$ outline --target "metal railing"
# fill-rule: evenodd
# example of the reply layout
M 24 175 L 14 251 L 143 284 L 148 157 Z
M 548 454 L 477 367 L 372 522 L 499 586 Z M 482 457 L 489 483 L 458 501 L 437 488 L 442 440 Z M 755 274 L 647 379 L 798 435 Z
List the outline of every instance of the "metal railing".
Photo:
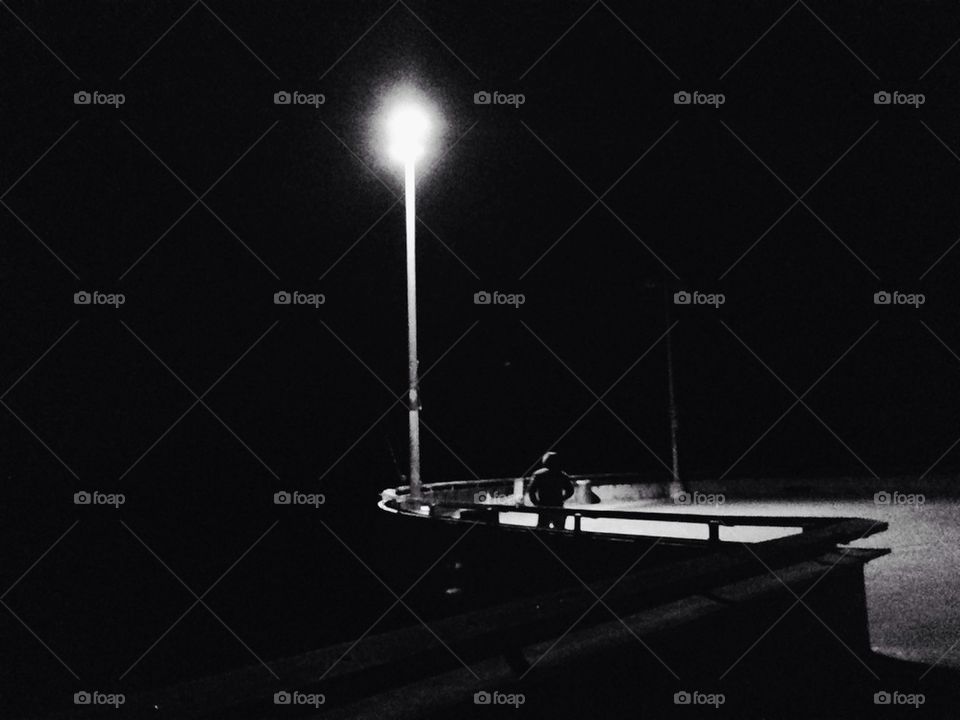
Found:
M 573 517 L 573 533 L 582 533 L 582 518 L 617 520 L 648 521 L 706 525 L 708 542 L 720 542 L 720 527 L 749 526 L 758 527 L 797 528 L 802 531 L 821 527 L 850 518 L 795 516 L 728 515 L 620 510 L 595 510 L 578 508 L 509 506 L 473 503 L 435 502 L 430 507 L 461 511 L 460 519 L 499 525 L 502 513 L 517 513 L 537 515 L 546 512 L 555 517 Z
M 518 500 L 522 497 L 528 478 L 496 478 L 488 479 L 435 483 L 423 486 L 423 494 L 417 506 L 411 506 L 407 486 L 384 491 L 381 506 L 402 513 L 423 515 L 424 505 L 431 516 L 443 516 L 450 520 L 500 525 L 503 513 L 535 514 L 548 513 L 554 518 L 563 518 L 563 529 L 546 530 L 550 532 L 570 533 L 565 528 L 566 518 L 573 518 L 572 533 L 604 534 L 598 530 L 583 530 L 582 523 L 584 518 L 594 520 L 621 520 L 706 525 L 706 542 L 713 544 L 721 542 L 720 531 L 721 527 L 752 527 L 794 529 L 804 532 L 853 519 L 842 517 L 740 515 L 638 510 L 613 510 L 576 507 L 532 507 L 509 501 L 510 496 Z M 593 486 L 637 482 L 638 476 L 629 472 L 570 476 L 575 480 L 591 480 Z M 476 502 L 476 494 L 497 489 L 505 490 L 503 503 Z M 697 538 L 685 538 L 697 543 Z

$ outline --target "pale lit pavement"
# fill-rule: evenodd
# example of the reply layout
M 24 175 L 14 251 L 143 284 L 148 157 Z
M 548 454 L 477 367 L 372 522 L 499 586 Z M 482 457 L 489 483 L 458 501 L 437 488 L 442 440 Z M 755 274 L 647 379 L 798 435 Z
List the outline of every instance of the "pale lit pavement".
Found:
M 875 650 L 892 657 L 938 666 L 960 667 L 960 529 L 956 522 L 960 514 L 960 499 L 927 497 L 922 504 L 879 505 L 871 498 L 862 500 L 837 499 L 763 500 L 726 499 L 725 503 L 695 506 L 678 505 L 668 501 L 643 501 L 584 506 L 593 509 L 641 510 L 655 512 L 683 512 L 708 514 L 828 516 L 862 517 L 887 522 L 890 529 L 852 544 L 856 546 L 891 548 L 891 554 L 866 564 L 866 591 L 872 644 Z M 682 538 L 706 538 L 706 526 L 627 520 L 599 520 L 583 519 L 582 530 L 631 534 L 640 533 Z M 760 528 L 721 528 L 721 539 L 755 542 L 791 533 L 780 529 Z M 536 515 L 522 513 L 504 513 L 502 523 L 532 526 L 536 524 Z

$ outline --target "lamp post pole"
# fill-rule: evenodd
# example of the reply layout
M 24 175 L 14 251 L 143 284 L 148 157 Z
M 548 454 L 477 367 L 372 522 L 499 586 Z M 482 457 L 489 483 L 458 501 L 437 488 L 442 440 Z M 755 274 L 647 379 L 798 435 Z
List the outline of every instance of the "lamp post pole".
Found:
M 407 399 L 409 430 L 409 459 L 408 498 L 419 505 L 422 496 L 420 454 L 419 414 L 420 410 L 417 341 L 416 253 L 415 231 L 416 227 L 415 193 L 416 163 L 424 154 L 426 138 L 429 132 L 431 123 L 428 110 L 414 102 L 407 102 L 395 108 L 387 118 L 388 151 L 392 159 L 404 167 L 407 293 L 408 352 L 408 392 Z
M 406 258 L 407 280 L 408 355 L 408 404 L 409 426 L 409 490 L 412 499 L 419 500 L 421 496 L 419 424 L 420 403 L 418 381 L 416 276 L 416 254 L 415 231 L 416 224 L 415 203 L 415 162 L 411 157 L 404 162 L 405 172 Z

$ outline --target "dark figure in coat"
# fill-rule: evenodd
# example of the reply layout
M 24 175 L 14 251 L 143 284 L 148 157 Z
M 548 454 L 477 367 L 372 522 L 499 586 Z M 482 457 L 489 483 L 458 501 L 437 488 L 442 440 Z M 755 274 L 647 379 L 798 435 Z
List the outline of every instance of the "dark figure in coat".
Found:
M 565 501 L 574 494 L 574 483 L 570 476 L 558 467 L 556 452 L 546 452 L 541 459 L 541 467 L 534 472 L 528 489 L 528 493 L 532 503 L 539 507 L 562 507 Z M 563 529 L 565 517 L 562 513 L 552 512 L 546 509 L 539 514 L 538 527 L 554 529 Z

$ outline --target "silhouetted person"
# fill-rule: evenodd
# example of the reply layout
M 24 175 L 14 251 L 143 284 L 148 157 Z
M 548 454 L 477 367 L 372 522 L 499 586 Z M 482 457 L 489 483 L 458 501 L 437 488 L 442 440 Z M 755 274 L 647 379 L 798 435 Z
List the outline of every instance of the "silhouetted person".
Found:
M 552 507 L 559 508 L 574 494 L 574 484 L 572 478 L 558 467 L 557 454 L 551 451 L 544 454 L 541 460 L 541 467 L 534 472 L 528 490 L 529 497 L 535 506 L 547 508 Z M 545 510 L 539 514 L 538 527 L 557 529 L 564 529 L 565 515 L 561 512 Z

